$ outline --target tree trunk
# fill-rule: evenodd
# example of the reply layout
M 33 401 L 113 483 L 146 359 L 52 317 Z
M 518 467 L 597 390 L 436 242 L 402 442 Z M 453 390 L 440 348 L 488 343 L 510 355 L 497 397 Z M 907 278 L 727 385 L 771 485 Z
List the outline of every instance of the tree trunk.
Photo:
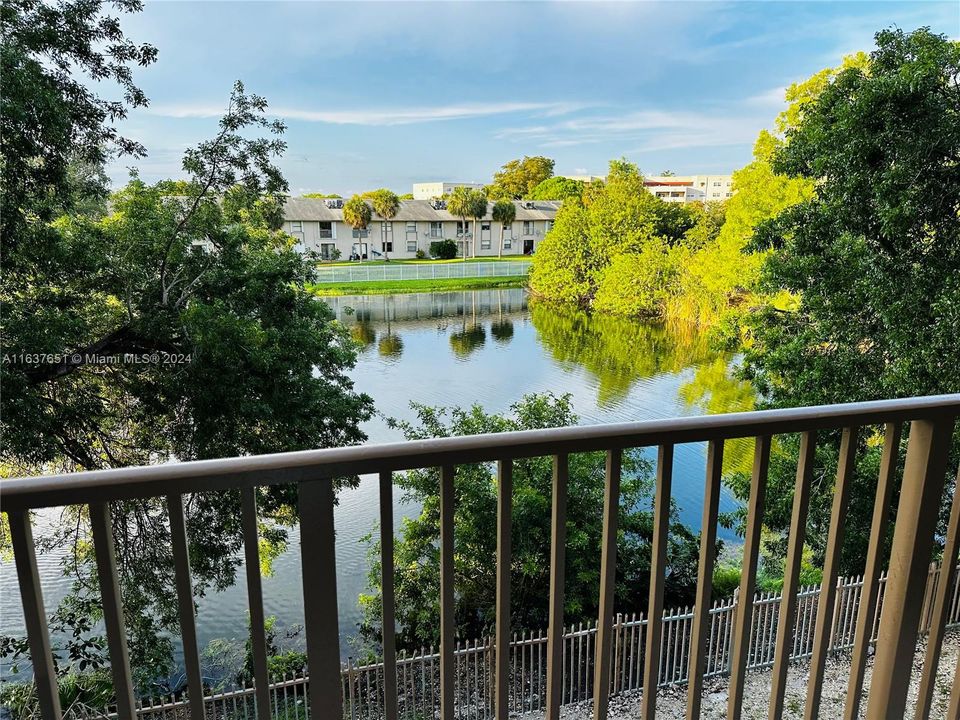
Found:
M 501 220 L 501 225 L 499 245 L 498 252 L 498 257 L 502 258 L 504 241 L 504 237 L 505 227 L 503 222 Z

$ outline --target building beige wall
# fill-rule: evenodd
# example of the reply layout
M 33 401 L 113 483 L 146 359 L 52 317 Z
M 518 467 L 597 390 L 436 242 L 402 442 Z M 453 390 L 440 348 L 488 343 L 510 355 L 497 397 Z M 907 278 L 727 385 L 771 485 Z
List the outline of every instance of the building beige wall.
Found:
M 340 251 L 340 260 L 348 260 L 356 245 L 366 242 L 368 259 L 376 259 L 372 251 L 383 253 L 383 233 L 381 220 L 373 220 L 368 228 L 366 237 L 355 238 L 353 228 L 342 221 L 330 221 L 329 226 L 333 237 L 321 237 L 321 221 L 286 221 L 283 228 L 293 236 L 302 250 L 329 255 L 333 247 Z M 418 248 L 428 255 L 431 242 L 448 238 L 462 243 L 457 221 L 439 221 L 437 226 L 430 222 L 412 222 L 392 220 L 392 231 L 385 236 L 392 236 L 392 249 L 387 252 L 394 259 L 415 259 Z M 518 220 L 506 228 L 503 255 L 518 255 L 538 245 L 548 230 L 549 220 Z M 478 257 L 497 257 L 501 226 L 496 222 L 487 220 L 478 222 L 478 245 L 475 252 Z M 473 256 L 474 224 L 470 219 L 467 226 L 468 253 Z

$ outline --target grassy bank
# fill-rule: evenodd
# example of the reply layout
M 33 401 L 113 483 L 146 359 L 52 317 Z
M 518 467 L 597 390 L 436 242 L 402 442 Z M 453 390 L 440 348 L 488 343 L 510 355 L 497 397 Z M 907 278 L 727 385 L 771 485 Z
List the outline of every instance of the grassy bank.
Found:
M 484 289 L 515 288 L 526 286 L 526 276 L 510 276 L 508 277 L 450 278 L 413 280 L 395 280 L 362 282 L 320 283 L 308 286 L 309 291 L 318 296 L 409 293 Z

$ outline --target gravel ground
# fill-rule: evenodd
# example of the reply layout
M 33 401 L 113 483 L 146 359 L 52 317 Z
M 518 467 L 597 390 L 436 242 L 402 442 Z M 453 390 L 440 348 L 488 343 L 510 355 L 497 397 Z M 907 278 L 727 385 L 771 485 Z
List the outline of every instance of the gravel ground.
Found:
M 820 717 L 829 720 L 840 718 L 845 704 L 850 665 L 849 654 L 832 657 L 827 661 Z M 934 719 L 945 718 L 955 671 L 960 653 L 960 628 L 947 632 L 944 641 L 934 694 L 934 701 L 930 717 Z M 743 716 L 745 720 L 764 719 L 768 717 L 768 701 L 771 688 L 771 676 L 769 671 L 759 671 L 748 674 L 745 685 Z M 808 677 L 808 662 L 802 661 L 792 664 L 789 670 L 783 717 L 792 720 L 802 718 L 805 702 Z M 726 718 L 727 684 L 723 677 L 705 681 L 701 718 L 715 720 Z M 658 690 L 657 718 L 684 718 L 686 686 L 669 687 Z M 609 706 L 609 720 L 633 720 L 639 716 L 641 692 L 630 692 L 611 698 Z M 914 707 L 927 640 L 923 638 L 919 643 L 914 662 L 914 672 L 907 704 L 908 708 Z M 591 717 L 592 702 L 565 706 L 560 715 L 565 720 L 584 720 Z M 867 665 L 865 684 L 869 689 L 872 666 L 872 656 Z M 861 703 L 861 717 L 864 716 L 866 701 Z

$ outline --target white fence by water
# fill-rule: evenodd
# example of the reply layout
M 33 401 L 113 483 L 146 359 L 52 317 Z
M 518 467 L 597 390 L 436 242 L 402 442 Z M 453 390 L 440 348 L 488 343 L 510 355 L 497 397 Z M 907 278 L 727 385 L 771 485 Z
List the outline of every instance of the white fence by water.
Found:
M 379 281 L 422 280 L 460 278 L 520 277 L 528 275 L 531 264 L 528 260 L 511 261 L 426 263 L 410 263 L 358 264 L 347 266 L 322 267 L 318 269 L 318 283 L 370 282 Z
M 456 717 L 470 720 L 493 718 L 494 643 L 491 637 L 458 643 L 456 651 Z M 543 630 L 515 635 L 511 647 L 510 711 L 519 714 L 541 710 L 545 707 L 547 633 Z M 439 707 L 439 653 L 432 647 L 412 653 L 401 653 L 397 663 L 399 716 L 415 720 L 435 717 Z M 596 631 L 596 622 L 568 627 L 563 641 L 562 700 L 564 704 L 583 702 L 592 698 Z M 639 615 L 617 616 L 614 625 L 610 693 L 616 694 L 641 688 L 647 620 Z M 348 660 L 342 671 L 342 688 L 345 717 L 355 720 L 372 720 L 383 717 L 383 664 L 358 665 Z M 687 680 L 693 612 L 691 607 L 664 612 L 661 643 L 659 686 L 682 684 Z M 748 669 L 769 668 L 773 663 L 781 594 L 761 593 L 754 598 Z M 739 607 L 736 597 L 715 603 L 711 613 L 705 678 L 728 674 L 733 632 L 733 618 Z M 863 583 L 862 576 L 838 580 L 830 649 L 834 652 L 852 648 Z M 307 678 L 299 674 L 271 684 L 274 718 L 304 720 L 309 717 L 306 699 Z M 811 655 L 820 586 L 803 587 L 798 596 L 792 653 L 794 661 Z M 252 720 L 255 716 L 252 687 L 207 697 L 207 717 Z M 171 698 L 164 701 L 143 702 L 137 714 L 146 720 L 182 720 L 190 716 L 186 700 Z M 931 565 L 920 628 L 925 633 L 930 626 L 939 567 Z M 951 595 L 947 624 L 960 625 L 960 575 Z M 880 596 L 872 627 L 875 640 L 886 577 L 881 578 Z

